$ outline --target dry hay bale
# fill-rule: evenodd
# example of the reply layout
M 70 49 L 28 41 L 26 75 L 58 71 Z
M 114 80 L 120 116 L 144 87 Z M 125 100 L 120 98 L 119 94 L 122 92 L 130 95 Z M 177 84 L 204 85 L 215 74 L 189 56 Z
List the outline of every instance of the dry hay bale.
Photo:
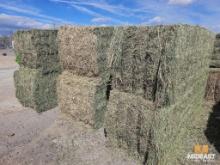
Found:
M 123 92 L 120 92 L 116 90 L 112 90 L 108 104 L 108 110 L 105 116 L 105 122 L 104 126 L 106 130 L 106 135 L 108 138 L 108 143 L 113 147 L 118 147 L 126 150 L 129 155 L 141 160 L 143 163 L 149 147 L 150 133 L 152 125 L 153 113 L 153 107 L 152 103 L 143 99 L 142 97 Z
M 156 102 L 158 106 L 169 105 L 173 104 L 181 98 L 182 93 L 185 93 L 198 78 L 208 67 L 208 59 L 213 49 L 214 36 L 215 35 L 205 29 L 196 26 L 180 25 L 175 25 L 171 26 L 136 27 L 123 27 L 115 28 L 114 30 L 112 39 L 114 39 L 114 35 L 122 38 L 116 40 L 121 41 L 120 44 L 115 44 L 115 52 L 111 53 L 110 57 L 113 56 L 113 62 L 111 63 L 112 85 L 113 89 L 137 94 L 149 100 Z
M 58 33 L 59 45 L 59 54 L 62 66 L 63 69 L 68 70 L 77 75 L 82 75 L 90 77 L 103 75 L 105 76 L 107 68 L 107 52 L 109 45 L 111 37 L 112 37 L 113 27 L 83 27 L 65 26 L 61 27 Z
M 30 30 L 26 31 L 18 31 L 14 34 L 13 39 L 14 40 L 15 52 L 17 56 L 20 56 L 20 65 L 26 67 L 28 67 L 32 69 L 40 69 L 45 73 L 57 71 L 60 71 L 60 67 L 58 54 L 57 35 L 57 30 Z
M 211 69 L 210 73 L 209 71 L 209 76 L 207 81 L 206 90 L 205 96 L 206 100 L 211 101 L 215 101 L 217 104 L 220 100 L 220 69 Z
M 90 125 L 95 128 L 100 128 L 102 125 L 104 121 L 104 114 L 106 110 L 107 97 L 106 94 L 106 87 L 103 83 L 102 85 L 100 78 L 94 78 L 82 77 L 74 75 L 68 71 L 64 71 L 59 77 L 58 87 L 58 91 L 59 105 L 62 112 L 71 115 L 75 120 L 84 122 L 86 124 Z
M 53 108 L 57 106 L 56 82 L 56 81 L 58 74 L 56 73 L 52 73 L 45 75 L 42 74 L 40 70 L 34 69 L 25 68 L 21 67 L 19 70 L 15 71 L 14 76 L 15 85 L 16 89 L 16 96 L 23 106 L 32 108 L 39 112 L 45 111 Z

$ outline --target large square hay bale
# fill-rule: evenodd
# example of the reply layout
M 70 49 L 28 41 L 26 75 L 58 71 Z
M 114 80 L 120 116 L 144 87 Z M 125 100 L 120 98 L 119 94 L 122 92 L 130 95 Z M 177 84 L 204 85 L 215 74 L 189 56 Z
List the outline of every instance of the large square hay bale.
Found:
M 116 56 L 112 59 L 116 59 L 111 67 L 112 83 L 112 88 L 127 92 L 144 97 L 145 99 L 153 101 L 156 109 L 152 116 L 151 125 L 152 125 L 150 138 L 151 143 L 148 152 L 147 164 L 191 164 L 186 158 L 187 154 L 191 152 L 194 145 L 198 143 L 206 143 L 204 133 L 205 125 L 209 112 L 202 108 L 203 99 L 205 92 L 205 87 L 207 79 L 209 60 L 213 51 L 214 35 L 205 29 L 196 26 L 180 25 L 172 26 L 157 26 L 145 28 L 124 27 L 122 38 L 121 55 Z M 140 34 L 144 35 L 143 49 L 138 46 L 142 40 Z M 132 135 L 128 135 L 127 140 L 132 139 Z M 125 118 L 117 114 L 122 121 Z M 122 107 L 115 107 L 119 111 Z M 118 137 L 112 136 L 116 141 Z M 142 29 L 147 33 L 140 32 Z M 123 113 L 126 112 L 122 110 L 119 112 Z M 107 114 L 112 112 L 108 110 Z M 202 120 L 203 125 L 200 125 Z M 112 92 L 110 98 L 111 101 Z
M 56 80 L 58 75 L 57 73 L 53 73 L 45 75 L 42 74 L 42 72 L 36 69 L 32 69 L 26 68 L 21 67 L 19 70 L 15 71 L 14 76 L 16 91 L 16 96 L 23 106 L 28 107 L 30 107 L 34 109 L 38 112 L 40 112 L 48 110 L 53 108 L 58 105 L 57 104 L 56 84 Z
M 153 116 L 153 106 L 151 102 L 148 102 L 139 96 L 136 96 L 128 93 L 120 92 L 114 89 L 111 93 L 110 98 L 108 104 L 108 110 L 105 116 L 105 123 L 106 135 L 111 146 L 116 147 L 122 148 L 122 149 L 127 151 L 128 154 L 137 158 L 144 162 L 145 156 L 147 155 L 148 149 L 150 145 L 149 141 L 151 140 L 151 131 Z
M 149 152 L 147 163 L 148 165 L 155 164 L 187 164 L 191 165 L 195 164 L 195 162 L 186 158 L 188 154 L 193 154 L 193 147 L 197 144 L 209 144 L 206 138 L 204 133 L 209 115 L 210 110 L 206 109 L 203 105 L 204 104 L 203 100 L 205 87 L 205 81 L 206 77 L 204 73 L 202 81 L 198 81 L 192 85 L 190 93 L 189 91 L 182 96 L 182 100 L 171 106 L 160 109 L 156 111 L 153 123 L 152 132 L 152 143 L 151 148 Z M 213 151 L 209 152 L 213 154 Z
M 17 31 L 14 35 L 13 37 L 15 50 L 16 55 L 19 56 L 20 60 L 19 64 L 22 66 L 27 67 L 34 69 L 40 69 L 45 73 L 56 71 L 60 71 L 60 67 L 58 54 L 57 35 L 57 30 L 30 30 L 26 31 Z
M 106 93 L 106 86 L 102 84 L 100 78 L 92 78 L 77 76 L 67 71 L 65 71 L 59 76 L 58 91 L 59 105 L 62 112 L 63 112 L 70 115 L 76 120 L 84 122 L 86 124 L 90 125 L 95 128 L 100 128 L 102 125 L 104 121 L 104 116 L 106 109 L 107 98 Z
M 149 100 L 156 102 L 158 106 L 169 105 L 173 104 L 181 99 L 182 94 L 189 90 L 191 86 L 208 68 L 209 57 L 210 57 L 213 49 L 214 35 L 205 29 L 196 26 L 182 25 L 174 25 L 172 26 L 163 26 L 141 27 L 124 27 L 120 30 L 121 27 L 115 29 L 113 34 L 118 34 L 115 36 L 121 37 L 121 44 L 115 44 L 117 53 L 113 53 L 113 61 L 111 66 L 112 82 L 113 89 L 137 94 Z
M 107 67 L 107 52 L 114 27 L 83 27 L 65 26 L 60 28 L 58 35 L 59 43 L 59 54 L 62 66 L 63 69 L 68 70 L 77 75 L 82 75 L 90 77 L 95 76 L 106 74 Z

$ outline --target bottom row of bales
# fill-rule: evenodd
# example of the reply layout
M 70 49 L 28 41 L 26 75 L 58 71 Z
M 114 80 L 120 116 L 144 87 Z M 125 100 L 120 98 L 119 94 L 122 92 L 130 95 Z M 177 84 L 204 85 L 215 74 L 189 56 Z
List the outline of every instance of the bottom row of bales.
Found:
M 73 120 L 82 122 L 94 128 L 100 128 L 104 126 L 107 145 L 113 148 L 119 148 L 127 152 L 128 155 L 140 161 L 140 164 L 168 164 L 172 161 L 172 164 L 194 164 L 189 160 L 187 158 L 187 154 L 192 152 L 193 146 L 196 144 L 208 144 L 203 132 L 206 128 L 206 122 L 209 115 L 209 111 L 203 108 L 203 98 L 205 91 L 205 76 L 207 79 L 207 74 L 203 74 L 203 75 L 186 94 L 182 96 L 182 100 L 171 106 L 169 106 L 159 109 L 156 108 L 154 103 L 131 93 L 122 92 L 116 89 L 111 90 L 109 99 L 107 93 L 107 88 L 100 83 L 100 79 L 77 76 L 65 70 L 59 77 L 57 87 L 58 85 L 58 98 L 59 106 L 62 112 L 71 116 Z

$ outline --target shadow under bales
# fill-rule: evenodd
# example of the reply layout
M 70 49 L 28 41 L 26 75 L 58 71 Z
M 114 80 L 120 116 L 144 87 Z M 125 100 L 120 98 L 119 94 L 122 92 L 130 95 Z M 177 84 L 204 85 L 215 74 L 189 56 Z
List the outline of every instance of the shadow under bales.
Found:
M 207 127 L 205 131 L 205 135 L 210 143 L 215 147 L 216 151 L 218 151 L 220 154 L 220 102 L 218 103 L 217 103 L 213 106 L 212 111 L 210 114 L 207 124 Z

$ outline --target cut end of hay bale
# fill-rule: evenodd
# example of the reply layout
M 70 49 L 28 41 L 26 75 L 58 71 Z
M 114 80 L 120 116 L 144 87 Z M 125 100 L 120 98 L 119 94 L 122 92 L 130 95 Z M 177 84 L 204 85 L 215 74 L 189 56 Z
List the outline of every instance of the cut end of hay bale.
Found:
M 13 37 L 15 50 L 16 55 L 20 57 L 20 63 L 19 63 L 21 66 L 28 67 L 32 69 L 40 69 L 45 73 L 57 71 L 60 71 L 61 68 L 59 62 L 58 54 L 57 35 L 58 30 L 29 30 L 27 31 L 17 31 L 14 35 Z
M 64 71 L 59 77 L 58 88 L 58 92 L 59 104 L 61 111 L 72 116 L 75 120 L 84 122 L 86 124 L 90 125 L 95 128 L 100 128 L 102 125 L 104 121 L 104 114 L 106 110 L 106 105 L 107 101 L 106 94 L 106 86 L 102 84 L 100 79 L 98 78 L 92 78 L 77 76 L 67 71 Z
M 59 44 L 59 55 L 61 60 L 62 68 L 68 70 L 77 75 L 90 77 L 94 76 L 98 76 L 104 72 L 105 72 L 107 64 L 107 54 L 106 54 L 109 44 L 112 35 L 113 27 L 79 27 L 69 26 L 65 26 L 60 29 L 58 34 Z
M 14 76 L 15 85 L 16 89 L 16 96 L 22 105 L 26 107 L 30 107 L 34 109 L 38 112 L 42 112 L 53 108 L 57 106 L 56 82 L 56 80 L 58 75 L 57 73 L 53 73 L 46 75 L 42 75 L 41 71 L 35 69 L 23 68 L 18 69 L 20 70 L 15 71 Z
M 118 90 L 112 90 L 110 98 L 108 104 L 108 110 L 105 117 L 105 127 L 108 140 L 111 146 L 121 148 L 127 151 L 128 154 L 143 161 L 146 154 L 149 146 L 150 136 L 151 123 L 153 119 L 153 104 L 150 102 L 148 102 L 141 97 L 126 93 L 117 91 Z

